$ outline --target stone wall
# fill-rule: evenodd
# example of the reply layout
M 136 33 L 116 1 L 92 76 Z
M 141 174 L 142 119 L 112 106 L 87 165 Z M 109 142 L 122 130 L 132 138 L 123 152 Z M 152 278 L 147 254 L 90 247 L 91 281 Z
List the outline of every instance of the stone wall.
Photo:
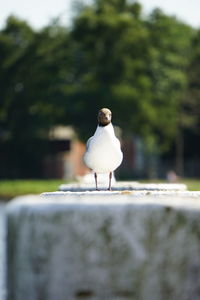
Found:
M 8 300 L 76 300 L 80 299 L 97 300 L 128 300 L 133 299 L 140 300 L 200 300 L 200 192 L 150 191 L 125 191 L 110 192 L 66 192 L 46 193 L 40 196 L 27 196 L 18 198 L 10 203 L 7 208 L 8 240 Z
M 5 300 L 6 296 L 6 265 L 5 267 L 6 262 L 5 253 L 6 249 L 5 236 L 5 220 L 4 207 L 5 206 L 0 204 L 0 300 Z

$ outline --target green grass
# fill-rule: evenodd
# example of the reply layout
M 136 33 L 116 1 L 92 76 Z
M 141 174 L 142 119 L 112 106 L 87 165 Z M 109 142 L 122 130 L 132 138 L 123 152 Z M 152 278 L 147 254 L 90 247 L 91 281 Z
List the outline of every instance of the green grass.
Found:
M 186 184 L 189 191 L 200 191 L 200 179 L 187 179 L 183 178 L 185 179 L 181 179 L 174 183 L 179 183 Z M 141 182 L 146 183 L 169 183 L 165 180 L 141 180 Z
M 179 182 L 182 183 L 183 183 L 187 185 L 188 189 L 188 190 L 193 191 L 200 191 L 200 179 L 184 179 Z
M 5 200 L 10 199 L 16 196 L 28 194 L 39 194 L 43 192 L 49 192 L 58 190 L 58 186 L 63 183 L 67 183 L 63 180 L 1 180 L 0 183 L 0 199 L 1 199 Z
M 63 180 L 1 180 L 0 183 L 0 200 L 8 200 L 15 197 L 16 196 L 28 194 L 39 194 L 43 192 L 49 192 L 58 190 L 59 185 L 67 182 Z M 195 191 L 200 190 L 200 179 L 183 179 L 178 181 L 178 183 L 183 183 L 187 185 L 188 186 L 188 190 L 193 191 Z M 140 182 L 144 182 L 148 183 L 152 182 L 157 183 L 163 183 L 167 181 L 160 180 L 156 180 L 152 181 L 148 180 L 143 180 Z

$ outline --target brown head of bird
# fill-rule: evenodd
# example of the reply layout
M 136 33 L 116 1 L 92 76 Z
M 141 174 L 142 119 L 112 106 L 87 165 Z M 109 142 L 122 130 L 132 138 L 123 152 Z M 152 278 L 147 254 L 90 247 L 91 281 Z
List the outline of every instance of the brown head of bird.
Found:
M 107 108 L 103 108 L 99 110 L 98 115 L 98 122 L 99 126 L 105 126 L 109 124 L 110 124 L 112 118 L 112 114 L 110 110 Z

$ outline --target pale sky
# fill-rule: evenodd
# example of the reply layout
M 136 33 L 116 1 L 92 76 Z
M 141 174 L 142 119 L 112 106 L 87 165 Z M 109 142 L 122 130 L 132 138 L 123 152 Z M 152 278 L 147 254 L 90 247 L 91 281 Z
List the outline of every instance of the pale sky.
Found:
M 24 0 L 4 0 L 1 6 L 0 13 L 0 29 L 4 26 L 6 18 L 11 14 L 15 15 L 22 19 L 24 19 L 29 22 L 30 25 L 37 29 L 41 28 L 49 23 L 51 19 L 59 16 L 64 24 L 69 24 L 72 13 L 72 8 L 74 4 L 75 0 L 36 0 L 32 1 Z M 164 12 L 170 15 L 176 15 L 180 19 L 194 27 L 200 28 L 200 0 L 138 0 L 143 6 L 144 12 L 148 14 L 151 10 L 157 7 L 161 8 Z M 91 0 L 83 0 L 84 3 L 91 2 Z

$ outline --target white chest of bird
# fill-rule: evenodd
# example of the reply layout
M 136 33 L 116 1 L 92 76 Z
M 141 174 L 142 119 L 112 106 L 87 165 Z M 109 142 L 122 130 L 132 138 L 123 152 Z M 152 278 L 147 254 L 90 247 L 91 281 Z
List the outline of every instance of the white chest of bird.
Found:
M 116 138 L 113 127 L 111 123 L 107 124 L 109 125 L 103 126 L 98 126 L 94 135 L 88 140 L 87 145 L 87 149 L 84 158 L 85 164 L 90 168 L 96 173 L 106 173 L 113 172 L 121 164 L 123 156 L 120 147 L 120 141 Z

